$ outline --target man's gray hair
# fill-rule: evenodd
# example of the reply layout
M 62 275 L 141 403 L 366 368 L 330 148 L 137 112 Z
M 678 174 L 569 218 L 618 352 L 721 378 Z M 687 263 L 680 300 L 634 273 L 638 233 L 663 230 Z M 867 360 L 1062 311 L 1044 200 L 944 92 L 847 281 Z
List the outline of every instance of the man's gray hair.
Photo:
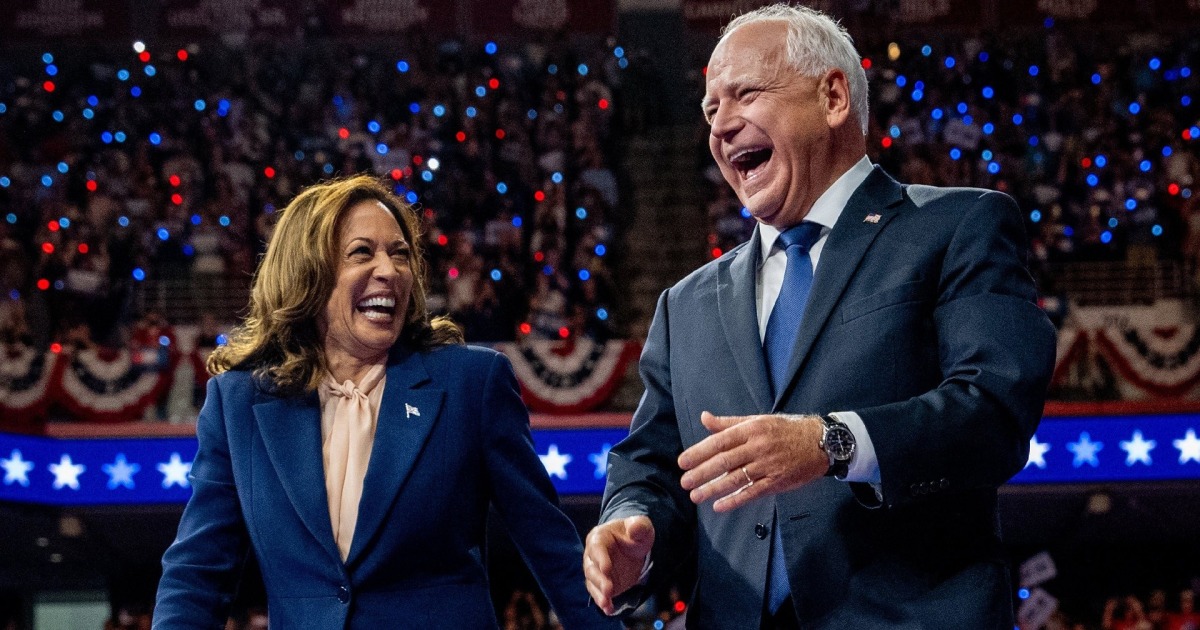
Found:
M 722 42 L 734 31 L 748 24 L 767 21 L 782 21 L 788 25 L 787 54 L 789 65 L 803 76 L 818 77 L 831 68 L 838 68 L 845 74 L 848 80 L 852 111 L 858 116 L 864 136 L 868 134 L 868 86 L 865 72 L 859 55 L 848 32 L 836 21 L 824 13 L 807 7 L 778 4 L 759 8 L 736 17 L 726 25 L 721 34 Z

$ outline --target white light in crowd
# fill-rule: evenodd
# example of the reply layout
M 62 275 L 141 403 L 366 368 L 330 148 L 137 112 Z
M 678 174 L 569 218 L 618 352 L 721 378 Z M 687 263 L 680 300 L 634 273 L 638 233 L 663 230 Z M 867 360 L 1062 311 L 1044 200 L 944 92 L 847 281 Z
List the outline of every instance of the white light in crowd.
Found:
M 146 47 L 142 41 L 135 41 L 133 44 L 133 49 L 136 53 L 140 54 L 145 51 Z
M 437 158 L 429 158 L 427 162 L 428 168 L 434 171 L 438 170 L 440 163 Z

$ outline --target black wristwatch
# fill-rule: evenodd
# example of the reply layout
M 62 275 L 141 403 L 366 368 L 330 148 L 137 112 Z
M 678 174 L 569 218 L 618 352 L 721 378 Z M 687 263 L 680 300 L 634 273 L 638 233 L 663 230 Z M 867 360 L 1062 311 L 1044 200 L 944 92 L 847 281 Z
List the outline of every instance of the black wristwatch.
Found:
M 838 421 L 830 415 L 820 416 L 824 426 L 819 446 L 829 456 L 829 467 L 825 475 L 841 480 L 845 479 L 848 473 L 849 465 L 855 451 L 856 443 L 854 435 L 846 424 Z

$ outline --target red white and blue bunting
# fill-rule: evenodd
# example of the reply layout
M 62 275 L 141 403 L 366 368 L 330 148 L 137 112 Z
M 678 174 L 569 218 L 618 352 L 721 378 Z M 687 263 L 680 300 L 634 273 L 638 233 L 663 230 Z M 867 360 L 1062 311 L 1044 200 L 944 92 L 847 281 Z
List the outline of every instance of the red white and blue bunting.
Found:
M 1110 369 L 1120 398 L 1125 400 L 1194 399 L 1200 391 L 1200 329 L 1191 324 L 1167 326 L 1142 325 L 1126 323 L 1089 329 L 1066 328 L 1059 332 L 1058 353 L 1052 384 L 1057 387 L 1070 387 L 1073 373 L 1095 373 L 1089 362 L 1103 361 Z
M 624 379 L 628 368 L 639 357 L 641 345 L 636 342 L 620 340 L 598 341 L 586 338 L 561 341 L 538 340 L 521 343 L 503 343 L 492 346 L 509 357 L 522 388 L 523 399 L 533 412 L 555 414 L 574 414 L 593 410 L 608 401 Z

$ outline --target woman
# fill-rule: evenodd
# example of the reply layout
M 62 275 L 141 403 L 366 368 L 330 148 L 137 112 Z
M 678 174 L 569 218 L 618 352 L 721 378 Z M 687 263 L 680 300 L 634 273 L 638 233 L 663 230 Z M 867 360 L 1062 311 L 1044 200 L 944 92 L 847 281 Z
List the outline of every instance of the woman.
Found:
M 482 554 L 488 505 L 494 504 L 566 628 L 617 627 L 589 604 L 581 571 L 581 545 L 572 524 L 557 506 L 555 493 L 530 441 L 527 416 L 509 362 L 496 352 L 463 346 L 460 329 L 447 320 L 428 316 L 416 218 L 413 211 L 372 178 L 361 176 L 310 187 L 283 210 L 255 279 L 248 317 L 226 345 L 214 351 L 207 365 L 214 374 L 197 425 L 199 449 L 191 470 L 193 495 L 183 515 L 176 540 L 164 555 L 154 628 L 222 627 L 248 547 L 261 565 L 272 628 L 496 628 Z

